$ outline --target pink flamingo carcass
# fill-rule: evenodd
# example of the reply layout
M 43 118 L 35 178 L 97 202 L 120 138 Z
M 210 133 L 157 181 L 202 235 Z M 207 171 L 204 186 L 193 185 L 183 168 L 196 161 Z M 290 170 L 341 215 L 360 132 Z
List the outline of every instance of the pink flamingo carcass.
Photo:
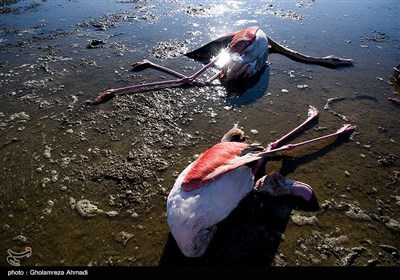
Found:
M 266 175 L 255 182 L 255 175 L 264 161 L 271 157 L 293 150 L 306 145 L 330 138 L 334 139 L 340 135 L 353 133 L 357 127 L 347 124 L 336 132 L 296 144 L 290 144 L 282 146 L 283 142 L 291 137 L 317 118 L 319 113 L 317 109 L 310 106 L 309 115 L 306 121 L 278 140 L 263 148 L 258 144 L 251 144 L 244 142 L 244 133 L 236 126 L 226 133 L 220 142 L 201 154 L 196 160 L 186 167 L 178 177 L 167 199 L 167 219 L 169 228 L 182 253 L 188 257 L 200 257 L 205 253 L 216 231 L 218 223 L 225 219 L 238 205 L 241 200 L 251 191 L 264 192 L 273 196 L 294 195 L 308 201 L 312 198 L 313 192 L 310 186 L 304 183 L 286 178 L 278 173 Z
M 274 51 L 282 54 L 297 61 L 308 63 L 312 63 L 334 68 L 354 65 L 351 59 L 342 58 L 332 55 L 321 57 L 309 56 L 290 49 L 278 43 L 264 33 L 264 31 L 257 26 L 252 26 L 235 32 L 224 35 L 196 50 L 186 54 L 189 58 L 202 59 L 211 57 L 211 60 L 201 69 L 192 75 L 187 76 L 173 70 L 145 60 L 131 64 L 136 69 L 147 67 L 152 67 L 178 77 L 178 79 L 147 83 L 112 89 L 105 90 L 99 94 L 92 100 L 92 104 L 97 104 L 105 101 L 116 95 L 130 93 L 136 90 L 159 86 L 171 86 L 183 84 L 190 84 L 200 86 L 206 85 L 213 80 L 217 78 L 224 82 L 226 82 L 237 79 L 247 79 L 253 76 L 257 73 L 265 66 L 268 56 L 269 51 Z M 219 72 L 206 81 L 197 80 L 206 70 L 215 66 L 218 68 Z

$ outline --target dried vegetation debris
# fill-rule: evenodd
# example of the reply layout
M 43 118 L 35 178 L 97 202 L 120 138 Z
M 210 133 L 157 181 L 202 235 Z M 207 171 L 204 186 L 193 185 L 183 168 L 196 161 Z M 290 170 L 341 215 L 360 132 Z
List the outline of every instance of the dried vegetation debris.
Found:
M 0 14 L 15 14 L 19 12 L 19 9 L 17 8 L 4 7 L 0 7 Z
M 154 162 L 154 156 L 150 156 L 152 152 L 147 154 L 141 154 L 147 156 L 147 158 L 142 158 L 138 157 L 136 160 L 127 160 L 125 156 L 111 155 L 104 159 L 100 165 L 93 166 L 88 168 L 85 172 L 91 180 L 97 180 L 107 179 L 112 180 L 118 183 L 128 183 L 132 186 L 136 186 L 141 185 L 145 180 L 153 177 L 154 175 L 152 171 L 148 169 L 148 168 L 153 166 Z
M 161 60 L 178 57 L 182 55 L 188 51 L 187 44 L 187 42 L 178 41 L 174 40 L 169 40 L 171 41 L 162 41 L 157 43 L 150 51 L 151 55 L 156 59 Z
M 186 14 L 190 16 L 208 16 L 210 13 L 210 8 L 207 8 L 205 7 L 201 4 L 200 4 L 196 6 L 187 6 L 186 9 Z
M 10 13 L 14 14 L 18 14 L 25 11 L 29 11 L 30 10 L 38 7 L 42 5 L 41 4 L 35 1 L 29 2 L 24 6 L 16 7 L 5 7 L 5 6 L 13 4 L 15 4 L 20 1 L 16 1 L 4 0 L 0 2 L 0 14 L 10 14 Z
M 300 237 L 295 241 L 294 254 L 290 258 L 295 258 L 294 262 L 298 265 L 302 265 L 311 263 L 314 265 L 321 265 L 334 263 L 338 266 L 373 266 L 392 262 L 399 263 L 398 253 L 398 249 L 394 246 L 383 244 L 373 244 L 370 240 L 366 239 L 359 241 L 360 244 L 354 246 L 354 241 L 350 236 L 343 234 L 342 229 L 337 227 L 329 233 L 324 233 L 317 230 L 312 230 L 310 235 L 306 238 Z
M 315 0 L 308 0 L 306 1 L 296 1 L 296 7 L 301 8 L 310 8 L 315 6 Z
M 282 19 L 289 20 L 302 20 L 306 19 L 306 17 L 297 12 L 293 11 L 289 11 L 279 10 L 277 11 L 275 11 L 274 14 L 275 15 L 280 18 Z
M 147 3 L 150 1 L 146 0 L 119 0 L 115 2 L 119 3 L 132 4 L 143 3 Z
M 262 6 L 264 7 L 254 12 L 258 14 L 266 15 L 264 14 L 275 16 L 283 20 L 293 20 L 298 21 L 307 19 L 305 18 L 307 17 L 303 15 L 296 11 L 288 10 L 286 10 L 280 7 L 280 5 L 275 3 L 276 4 L 269 4 Z M 307 3 L 307 4 L 303 1 L 300 3 L 296 3 L 296 7 L 299 8 L 308 7 L 312 7 L 313 3 Z
M 387 229 L 395 231 L 400 232 L 400 223 L 396 217 L 394 218 L 389 215 L 395 215 L 396 211 L 391 206 L 391 204 L 396 205 L 397 201 L 395 196 L 393 199 L 384 201 L 379 199 L 376 200 L 377 208 L 372 210 L 366 210 L 361 208 L 360 204 L 356 200 L 352 203 L 341 201 L 337 203 L 332 199 L 331 201 L 325 200 L 321 205 L 322 209 L 327 210 L 332 210 L 345 211 L 345 215 L 350 218 L 355 220 L 371 222 L 376 221 L 385 226 Z
M 158 16 L 154 13 L 152 5 L 146 1 L 135 1 L 136 6 L 131 9 L 118 11 L 120 12 L 109 13 L 103 16 L 93 19 L 94 18 L 89 18 L 78 24 L 79 27 L 94 27 L 98 31 L 103 31 L 110 28 L 115 28 L 126 22 L 130 23 L 135 22 L 139 20 L 143 20 L 151 22 L 154 22 L 158 20 Z
M 113 217 L 118 215 L 119 213 L 116 211 L 105 211 L 101 209 L 100 209 L 93 203 L 87 199 L 77 201 L 74 207 L 81 216 L 86 218 L 91 217 L 97 216 L 99 214 L 104 214 L 110 217 Z
M 372 35 L 368 36 L 362 36 L 362 40 L 370 42 L 388 42 L 389 38 L 389 37 L 384 31 L 378 30 L 376 30 L 372 32 Z

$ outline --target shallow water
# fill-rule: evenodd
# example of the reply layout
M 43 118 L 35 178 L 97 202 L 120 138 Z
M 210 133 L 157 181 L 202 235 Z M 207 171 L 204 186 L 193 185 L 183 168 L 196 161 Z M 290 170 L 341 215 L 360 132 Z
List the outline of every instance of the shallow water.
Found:
M 323 266 L 357 265 L 399 266 L 400 194 L 399 195 L 400 108 L 386 99 L 399 96 L 389 79 L 400 60 L 400 19 L 397 1 L 345 1 L 339 5 L 335 1 L 168 1 L 49 1 L 41 2 L 19 1 L 1 6 L 0 23 L 0 115 L 1 193 L 0 229 L 2 258 L 0 264 L 7 267 L 7 249 L 21 253 L 27 245 L 32 248 L 32 256 L 21 259 L 21 265 L 34 266 L 108 265 L 151 266 L 178 264 L 260 264 L 270 266 Z M 289 178 L 306 182 L 313 187 L 315 198 L 311 205 L 288 197 L 275 198 L 252 194 L 223 222 L 207 255 L 195 260 L 183 258 L 169 234 L 165 211 L 166 198 L 177 176 L 194 157 L 215 143 L 236 123 L 255 141 L 268 145 L 306 119 L 309 104 L 320 110 L 319 120 L 292 142 L 297 142 L 333 132 L 346 123 L 357 125 L 354 136 L 321 146 L 296 159 L 268 162 L 267 172 L 278 171 Z M 183 87 L 146 91 L 120 96 L 94 107 L 87 102 L 105 89 L 169 78 L 167 74 L 148 69 L 138 72 L 131 71 L 131 63 L 145 58 L 188 74 L 200 68 L 202 64 L 181 56 L 184 52 L 194 49 L 221 35 L 251 25 L 258 25 L 275 40 L 303 53 L 321 56 L 331 54 L 354 59 L 355 67 L 335 69 L 295 62 L 278 54 L 270 54 L 268 66 L 254 85 L 240 94 L 233 94 L 217 84 L 205 88 Z M 91 217 L 84 217 L 77 210 L 76 202 L 86 199 L 106 212 L 115 210 L 118 214 L 97 213 Z M 96 46 L 93 40 L 103 41 Z

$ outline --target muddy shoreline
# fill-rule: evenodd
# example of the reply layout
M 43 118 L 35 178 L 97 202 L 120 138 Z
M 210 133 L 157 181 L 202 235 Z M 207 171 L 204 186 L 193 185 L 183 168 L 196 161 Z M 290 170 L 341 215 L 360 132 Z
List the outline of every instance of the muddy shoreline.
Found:
M 0 8 L 0 153 L 1 157 L 0 250 L 6 257 L 8 248 L 17 253 L 30 246 L 33 255 L 20 261 L 23 266 L 134 266 L 195 265 L 336 266 L 400 266 L 400 221 L 398 214 L 400 203 L 400 107 L 388 101 L 388 97 L 399 98 L 398 90 L 390 83 L 393 67 L 399 64 L 398 9 L 391 1 L 352 4 L 345 13 L 333 4 L 319 1 L 269 1 L 251 4 L 198 1 L 137 0 L 133 1 L 50 1 L 2 1 Z M 186 259 L 179 251 L 169 233 L 165 210 L 166 198 L 177 176 L 197 155 L 219 141 L 222 135 L 237 122 L 253 140 L 267 145 L 306 119 L 308 104 L 317 107 L 321 113 L 319 120 L 292 142 L 298 142 L 335 131 L 345 123 L 357 125 L 357 131 L 351 139 L 341 140 L 298 158 L 267 163 L 267 172 L 277 171 L 290 178 L 309 183 L 314 188 L 315 198 L 309 205 L 290 197 L 275 198 L 253 193 L 223 222 L 209 252 L 201 259 Z M 267 68 L 251 88 L 234 94 L 219 84 L 202 88 L 189 86 L 157 89 L 118 96 L 96 107 L 90 104 L 91 99 L 104 89 L 167 79 L 168 75 L 151 70 L 132 71 L 131 63 L 147 58 L 186 74 L 195 72 L 202 65 L 181 55 L 224 33 L 255 24 L 261 26 L 276 39 L 303 52 L 341 55 L 354 58 L 355 67 L 335 70 L 295 62 L 275 54 L 270 55 Z M 368 26 L 365 14 L 375 18 L 374 26 Z M 1 266 L 10 266 L 5 257 L 0 259 Z

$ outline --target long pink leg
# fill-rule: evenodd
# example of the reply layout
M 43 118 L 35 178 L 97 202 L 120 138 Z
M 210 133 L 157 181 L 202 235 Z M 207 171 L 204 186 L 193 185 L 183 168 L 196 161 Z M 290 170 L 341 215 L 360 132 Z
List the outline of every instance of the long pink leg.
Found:
M 145 60 L 137 62 L 132 64 L 133 68 L 133 69 L 137 69 L 147 67 L 151 67 L 170 74 L 180 78 L 187 78 L 187 76 L 175 71 L 171 69 L 154 63 L 150 61 L 145 59 Z
M 300 131 L 306 127 L 309 123 L 317 118 L 318 118 L 319 112 L 316 108 L 310 105 L 309 108 L 308 114 L 308 118 L 301 124 L 297 127 L 282 137 L 274 142 L 269 144 L 266 149 L 269 150 L 274 149 L 282 145 L 283 142 L 292 137 L 292 136 Z
M 346 124 L 341 128 L 333 133 L 312 139 L 302 142 L 294 144 L 289 144 L 279 147 L 280 148 L 270 149 L 266 148 L 265 151 L 262 151 L 256 155 L 263 158 L 267 158 L 277 153 L 287 151 L 291 151 L 297 148 L 311 144 L 317 142 L 330 138 L 338 137 L 339 136 L 343 134 L 355 132 L 356 126 L 350 124 Z
M 265 150 L 263 151 L 269 151 L 267 150 L 275 149 L 281 146 L 283 142 L 284 142 L 303 129 L 311 122 L 317 118 L 318 118 L 319 114 L 319 112 L 315 107 L 310 105 L 309 108 L 308 114 L 308 118 L 301 124 L 291 131 L 279 139 L 269 144 Z M 264 164 L 264 160 L 260 160 L 254 169 L 256 171 Z
M 208 79 L 207 80 L 208 84 L 209 83 L 213 81 L 219 77 L 220 73 L 220 72 L 217 73 L 213 75 L 213 76 Z
M 302 182 L 289 179 L 277 173 L 272 173 L 272 174 L 264 176 L 258 180 L 255 184 L 254 190 L 260 192 L 265 192 L 271 195 L 275 196 L 288 195 L 288 194 L 300 197 L 308 201 L 310 200 L 313 194 L 312 188 L 307 184 Z M 290 144 L 277 148 L 267 149 L 263 152 L 257 154 L 264 159 L 276 153 L 284 151 L 290 151 L 299 147 L 304 146 L 320 141 L 330 138 L 338 137 L 343 134 L 347 133 L 351 133 L 355 131 L 356 127 L 350 124 L 346 124 L 340 129 L 334 133 L 329 134 L 306 141 L 295 144 Z
M 141 89 L 158 86 L 180 85 L 181 84 L 192 84 L 196 78 L 203 74 L 205 71 L 214 65 L 218 58 L 218 57 L 210 62 L 201 69 L 192 75 L 188 77 L 185 76 L 180 79 L 171 80 L 156 82 L 147 83 L 119 88 L 106 90 L 97 95 L 92 101 L 92 104 L 97 104 L 107 100 L 118 94 L 124 94 L 129 93 L 135 90 Z

